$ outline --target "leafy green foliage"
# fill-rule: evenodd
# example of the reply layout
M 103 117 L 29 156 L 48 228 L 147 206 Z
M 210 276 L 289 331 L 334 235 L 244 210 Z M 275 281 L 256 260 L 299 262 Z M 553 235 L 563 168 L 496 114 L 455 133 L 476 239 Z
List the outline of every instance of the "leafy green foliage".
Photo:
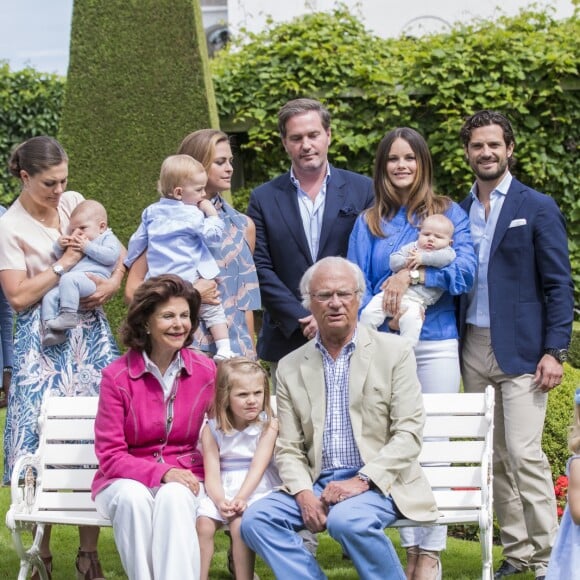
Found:
M 292 98 L 307 96 L 321 99 L 333 114 L 333 141 L 330 154 L 334 164 L 371 175 L 375 149 L 382 136 L 393 127 L 405 125 L 418 129 L 428 141 L 434 158 L 437 190 L 460 201 L 468 192 L 473 178 L 465 161 L 458 134 L 464 118 L 482 108 L 502 110 L 513 122 L 517 138 L 515 175 L 526 183 L 553 196 L 567 218 L 575 286 L 580 289 L 580 135 L 578 60 L 580 40 L 577 15 L 559 22 L 546 12 L 527 10 L 514 17 L 457 26 L 448 33 L 415 38 L 379 39 L 368 32 L 344 6 L 331 13 L 317 13 L 274 26 L 259 34 L 248 34 L 227 51 L 218 53 L 212 64 L 221 122 L 231 131 L 248 131 L 248 141 L 243 145 L 244 169 L 250 184 L 257 184 L 287 169 L 288 163 L 277 134 L 276 113 L 282 104 Z
M 258 184 L 287 169 L 288 163 L 276 130 L 276 113 L 285 100 L 308 95 L 324 101 L 333 115 L 333 141 L 330 155 L 335 165 L 371 175 L 375 149 L 383 134 L 395 126 L 408 125 L 422 131 L 433 153 L 437 190 L 459 200 L 466 195 L 472 180 L 457 134 L 465 116 L 481 108 L 498 108 L 512 119 L 517 137 L 515 176 L 554 197 L 566 217 L 577 302 L 580 306 L 580 120 L 578 68 L 579 43 L 578 16 L 556 22 L 547 11 L 526 10 L 514 17 L 457 26 L 448 33 L 417 38 L 380 39 L 370 34 L 346 8 L 340 7 L 330 14 L 316 13 L 246 36 L 211 61 L 222 126 L 232 132 L 248 131 L 248 140 L 241 145 L 247 186 Z M 88 19 L 100 9 L 97 0 L 82 3 L 84 17 L 75 5 L 70 80 L 78 86 L 69 89 L 66 106 L 73 119 L 65 121 L 61 135 L 71 157 L 71 186 L 106 203 L 115 229 L 125 241 L 137 223 L 139 211 L 156 197 L 155 184 L 161 159 L 175 149 L 187 131 L 214 124 L 210 106 L 210 121 L 191 103 L 196 94 L 205 97 L 203 66 L 191 47 L 197 42 L 191 36 L 190 0 L 176 2 L 143 2 L 143 10 L 134 10 L 133 3 L 116 0 L 119 18 L 99 16 L 99 25 L 92 27 Z M 0 152 L 5 160 L 12 145 L 39 133 L 55 134 L 59 119 L 64 81 L 53 75 L 42 75 L 29 69 L 12 74 L 6 65 L 0 65 Z M 17 184 L 0 167 L 0 202 L 9 203 L 17 194 Z M 86 37 L 97 38 L 98 52 L 87 56 Z M 245 211 L 247 191 L 233 202 Z M 159 33 L 165 21 L 174 29 L 171 35 Z M 189 85 L 177 80 L 184 74 L 192 81 Z M 188 17 L 175 19 L 175 10 Z M 167 57 L 172 46 L 177 56 Z M 125 24 L 128 14 L 135 20 Z
M 568 440 L 569 428 L 573 421 L 574 399 L 575 390 L 580 384 L 580 371 L 565 363 L 564 368 L 565 372 L 561 385 L 550 392 L 547 411 L 542 440 L 543 447 L 551 467 L 554 481 L 565 472 L 566 463 L 571 453 L 568 448 Z
M 15 72 L 10 71 L 8 64 L 0 62 L 0 160 L 0 204 L 7 206 L 19 194 L 19 183 L 9 175 L 6 163 L 13 147 L 28 138 L 44 134 L 53 135 L 57 133 L 60 117 L 60 111 L 64 88 L 64 79 L 56 75 L 40 73 L 30 68 Z
M 580 369 L 580 322 L 575 322 L 573 325 L 572 338 L 570 347 L 569 352 L 569 363 L 576 368 Z M 577 386 L 580 387 L 580 380 Z

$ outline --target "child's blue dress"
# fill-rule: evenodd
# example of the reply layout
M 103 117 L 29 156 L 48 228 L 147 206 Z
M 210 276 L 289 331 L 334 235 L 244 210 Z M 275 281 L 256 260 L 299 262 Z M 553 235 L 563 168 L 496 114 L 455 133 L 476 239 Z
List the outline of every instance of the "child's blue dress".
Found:
M 571 580 L 580 578 L 580 525 L 576 525 L 572 520 L 569 510 L 569 506 L 567 505 L 563 514 L 557 536 L 552 551 L 546 575 L 546 580 Z M 574 455 L 568 461 L 566 473 L 569 477 L 570 465 L 572 460 L 580 458 L 580 455 Z

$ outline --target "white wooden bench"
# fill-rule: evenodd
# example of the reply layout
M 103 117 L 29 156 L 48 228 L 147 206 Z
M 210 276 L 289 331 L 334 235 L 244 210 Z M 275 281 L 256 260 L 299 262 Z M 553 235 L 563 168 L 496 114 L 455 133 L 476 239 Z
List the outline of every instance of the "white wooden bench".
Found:
M 19 458 L 14 467 L 11 483 L 11 505 L 6 517 L 6 523 L 11 532 L 21 564 L 18 580 L 25 580 L 31 564 L 37 567 L 43 580 L 47 580 L 46 570 L 39 556 L 39 549 L 46 524 L 57 524 L 111 526 L 111 521 L 99 515 L 90 496 L 90 488 L 97 465 L 94 449 L 94 423 L 98 402 L 98 397 L 45 397 L 39 420 L 40 441 L 37 452 Z M 31 547 L 26 550 L 20 534 L 35 527 L 36 531 Z
M 38 553 L 46 524 L 111 526 L 111 521 L 99 515 L 90 497 L 90 487 L 97 465 L 94 449 L 94 422 L 98 401 L 98 397 L 46 397 L 39 420 L 40 442 L 37 452 L 19 459 L 14 468 L 11 485 L 12 503 L 6 517 L 21 564 L 18 580 L 25 580 L 31 565 L 37 566 L 43 580 L 47 580 L 45 569 Z M 482 580 L 492 579 L 492 538 L 493 528 L 491 472 L 494 392 L 489 386 L 485 394 L 442 394 L 424 395 L 426 418 L 424 434 L 426 438 L 436 437 L 440 440 L 425 441 L 419 459 L 431 484 L 441 516 L 436 524 L 479 523 L 482 548 Z M 25 548 L 20 534 L 37 526 L 34 540 L 30 548 Z M 418 525 L 412 520 L 398 520 L 392 527 Z
M 493 523 L 492 465 L 494 390 L 489 385 L 484 394 L 427 394 L 423 395 L 426 417 L 423 445 L 419 460 L 432 488 L 441 515 L 436 524 L 462 524 L 474 522 L 478 524 L 482 554 L 482 580 L 489 580 L 493 578 L 492 557 Z M 397 520 L 392 527 L 400 527 L 418 525 L 412 520 Z

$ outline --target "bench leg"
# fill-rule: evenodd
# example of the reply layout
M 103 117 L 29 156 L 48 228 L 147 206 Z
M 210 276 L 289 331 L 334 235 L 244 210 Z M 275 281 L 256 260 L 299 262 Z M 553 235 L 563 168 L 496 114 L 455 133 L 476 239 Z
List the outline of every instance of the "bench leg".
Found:
M 20 560 L 20 568 L 18 580 L 26 580 L 31 566 L 36 567 L 42 580 L 48 580 L 48 574 L 45 566 L 40 556 L 39 550 L 44 534 L 45 524 L 37 524 L 34 540 L 31 546 L 28 550 L 25 549 L 21 538 L 22 529 L 15 529 L 12 534 L 14 545 Z
M 482 580 L 493 580 L 493 558 L 492 551 L 493 529 L 493 523 L 485 525 L 487 526 L 480 526 L 480 538 L 482 554 Z

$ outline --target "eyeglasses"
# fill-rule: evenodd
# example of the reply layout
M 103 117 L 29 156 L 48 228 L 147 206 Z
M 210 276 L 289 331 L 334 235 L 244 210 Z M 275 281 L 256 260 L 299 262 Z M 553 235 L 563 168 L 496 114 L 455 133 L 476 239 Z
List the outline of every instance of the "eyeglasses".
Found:
M 343 303 L 350 303 L 354 298 L 360 291 L 359 289 L 352 291 L 344 291 L 326 292 L 310 293 L 311 298 L 320 303 L 325 303 L 329 302 L 332 298 L 336 296 L 339 301 Z

